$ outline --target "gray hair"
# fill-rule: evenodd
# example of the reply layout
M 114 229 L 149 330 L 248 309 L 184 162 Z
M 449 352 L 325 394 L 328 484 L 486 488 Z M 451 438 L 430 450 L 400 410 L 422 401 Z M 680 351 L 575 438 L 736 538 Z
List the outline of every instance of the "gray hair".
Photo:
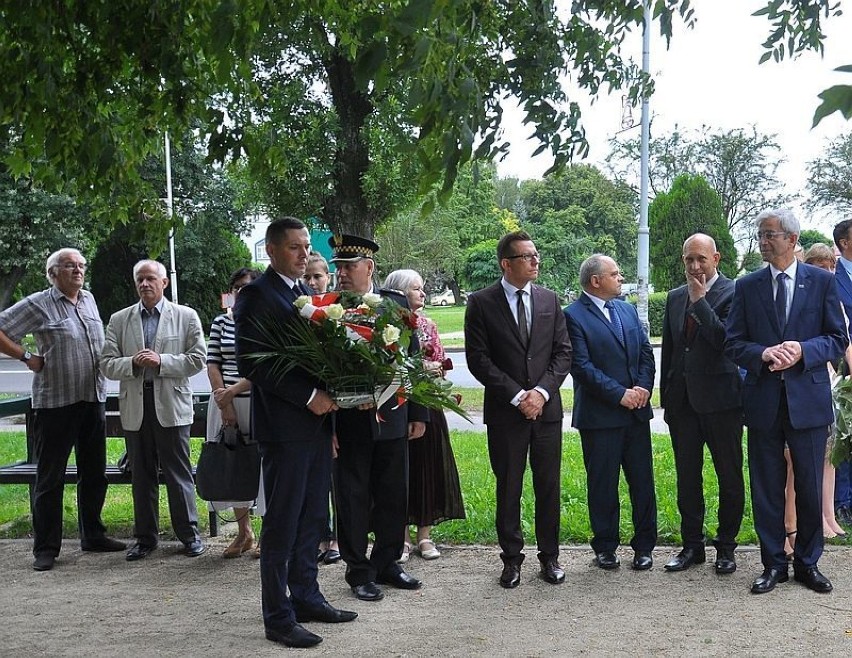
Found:
M 158 261 L 151 259 L 144 259 L 136 263 L 133 268 L 133 280 L 135 280 L 138 273 L 141 268 L 147 265 L 154 265 L 158 271 L 158 274 L 163 278 L 167 278 L 168 274 L 164 265 Z
M 778 219 L 781 230 L 793 234 L 800 235 L 800 226 L 799 222 L 793 213 L 789 208 L 775 208 L 763 211 L 757 215 L 754 221 L 755 230 L 759 230 L 760 226 L 765 220 L 773 218 Z
M 403 293 L 407 292 L 418 278 L 422 280 L 421 275 L 416 271 L 412 269 L 402 269 L 393 271 L 386 276 L 383 287 L 387 289 L 399 291 Z
M 581 287 L 586 288 L 591 285 L 591 277 L 602 274 L 604 267 L 604 259 L 610 259 L 610 257 L 604 254 L 596 253 L 585 259 L 581 264 L 579 270 L 579 280 Z
M 75 248 L 61 248 L 48 256 L 46 263 L 46 278 L 51 285 L 55 284 L 56 276 L 55 269 L 58 267 L 60 260 L 69 255 L 77 255 L 85 261 L 85 260 L 80 251 Z

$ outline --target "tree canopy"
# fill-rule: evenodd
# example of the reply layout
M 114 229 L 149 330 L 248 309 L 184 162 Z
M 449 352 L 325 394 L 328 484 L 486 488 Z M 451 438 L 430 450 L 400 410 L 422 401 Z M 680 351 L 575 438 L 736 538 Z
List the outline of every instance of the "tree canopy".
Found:
M 815 208 L 823 208 L 832 210 L 843 216 L 847 215 L 852 209 L 852 130 L 828 143 L 822 155 L 809 163 L 808 187 L 810 194 L 810 205 Z

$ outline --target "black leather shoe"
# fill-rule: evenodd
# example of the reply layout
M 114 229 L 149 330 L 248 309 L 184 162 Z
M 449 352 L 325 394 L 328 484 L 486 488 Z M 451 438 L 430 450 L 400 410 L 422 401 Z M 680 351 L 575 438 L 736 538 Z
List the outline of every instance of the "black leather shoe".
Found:
M 341 555 L 338 550 L 333 549 L 329 549 L 325 554 L 323 558 L 323 563 L 327 565 L 335 563 L 341 560 Z
M 127 551 L 126 558 L 127 561 L 135 561 L 140 560 L 146 557 L 155 550 L 156 546 L 150 546 L 140 543 L 136 543 Z
M 304 628 L 297 623 L 289 630 L 285 632 L 269 628 L 265 629 L 265 635 L 268 640 L 290 647 L 299 648 L 306 648 L 314 646 L 322 642 L 322 638 Z
M 41 555 L 36 555 L 33 564 L 33 569 L 36 571 L 48 571 L 53 569 L 56 557 L 48 554 L 39 554 Z
M 717 574 L 729 574 L 735 572 L 737 567 L 735 560 L 733 549 L 721 549 L 717 549 L 717 557 L 715 563 L 715 570 Z
M 833 587 L 830 581 L 818 570 L 816 565 L 809 567 L 805 567 L 798 569 L 794 567 L 794 579 L 798 582 L 802 583 L 812 590 L 819 593 L 827 593 L 832 591 Z
M 206 546 L 200 539 L 185 543 L 185 549 L 184 554 L 188 557 L 198 557 L 206 551 Z
M 560 584 L 564 582 L 565 578 L 565 573 L 555 557 L 541 562 L 541 574 L 543 579 L 547 582 L 553 584 Z
M 302 623 L 314 621 L 328 623 L 341 623 L 353 621 L 358 617 L 358 613 L 334 608 L 329 603 L 325 602 L 322 606 L 313 608 L 301 607 L 294 606 L 294 611 L 297 622 Z
M 351 590 L 359 600 L 368 601 L 379 601 L 384 598 L 384 594 L 375 582 L 368 582 L 363 584 L 352 586 Z
M 757 594 L 767 593 L 773 590 L 777 584 L 787 582 L 789 579 L 787 568 L 772 567 L 764 569 L 763 573 L 755 580 L 751 588 L 751 592 Z
M 835 511 L 836 520 L 843 526 L 852 526 L 852 509 L 846 506 L 839 506 Z
M 632 563 L 632 569 L 642 571 L 651 569 L 653 565 L 653 559 L 650 551 L 636 551 Z
M 597 553 L 593 563 L 601 569 L 610 570 L 615 569 L 619 567 L 620 563 L 619 559 L 614 552 L 605 551 L 603 552 Z
M 684 571 L 694 564 L 703 564 L 706 560 L 706 556 L 704 550 L 698 550 L 691 548 L 684 548 L 668 562 L 664 566 L 664 570 L 671 572 L 675 572 Z
M 510 589 L 517 587 L 520 583 L 520 564 L 508 562 L 505 562 L 499 581 L 500 584 L 503 588 Z
M 84 542 L 81 542 L 81 550 L 87 552 L 116 552 L 128 549 L 125 543 L 109 537 L 104 536 L 96 539 Z
M 413 577 L 401 569 L 397 572 L 386 573 L 378 576 L 377 582 L 389 585 L 399 589 L 414 590 L 420 589 L 422 585 L 421 581 Z

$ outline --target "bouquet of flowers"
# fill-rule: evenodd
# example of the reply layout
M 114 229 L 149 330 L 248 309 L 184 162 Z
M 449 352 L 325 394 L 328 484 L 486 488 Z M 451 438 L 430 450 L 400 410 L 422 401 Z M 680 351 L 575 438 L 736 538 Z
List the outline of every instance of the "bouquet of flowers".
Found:
M 415 315 L 392 300 L 373 293 L 360 294 L 346 291 L 298 297 L 295 303 L 301 318 L 284 324 L 259 322 L 258 327 L 263 338 L 260 351 L 251 356 L 257 360 L 271 360 L 275 371 L 282 377 L 293 368 L 301 368 L 327 385 L 330 394 L 341 407 L 352 407 L 371 401 L 378 407 L 395 396 L 399 405 L 408 400 L 427 407 L 450 410 L 468 418 L 451 392 L 452 384 L 438 373 L 426 369 L 421 352 L 409 353 L 408 345 L 418 322 Z

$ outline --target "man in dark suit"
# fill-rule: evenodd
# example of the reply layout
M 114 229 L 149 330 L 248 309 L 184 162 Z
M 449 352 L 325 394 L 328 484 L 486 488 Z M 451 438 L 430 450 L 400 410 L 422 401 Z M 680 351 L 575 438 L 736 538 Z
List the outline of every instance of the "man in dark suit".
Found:
M 835 273 L 839 296 L 846 312 L 847 318 L 852 318 L 852 236 L 850 232 L 852 228 L 852 220 L 844 220 L 835 225 L 833 232 L 834 241 L 840 253 Z M 836 467 L 834 505 L 837 521 L 846 527 L 852 527 L 852 462 L 846 460 Z
M 347 566 L 345 578 L 355 596 L 363 601 L 379 601 L 385 596 L 376 583 L 387 584 L 400 589 L 415 590 L 421 588 L 421 582 L 404 571 L 397 561 L 402 554 L 407 517 L 408 455 L 408 440 L 419 438 L 424 434 L 428 412 L 424 407 L 410 403 L 398 404 L 393 398 L 380 408 L 340 409 L 336 415 L 337 458 L 335 468 L 335 496 L 340 553 Z M 375 266 L 373 258 L 379 247 L 373 240 L 351 235 L 330 237 L 334 255 L 331 261 L 337 268 L 339 289 L 361 293 L 377 292 L 407 308 L 406 298 L 397 292 L 373 289 L 372 277 Z M 370 529 L 376 538 L 368 558 L 367 550 Z M 413 337 L 410 349 L 415 350 L 420 346 Z
M 667 571 L 683 571 L 692 565 L 705 562 L 703 468 L 705 443 L 709 449 L 719 483 L 718 533 L 713 543 L 716 548 L 715 570 L 722 575 L 736 571 L 734 551 L 744 509 L 741 380 L 737 366 L 724 355 L 725 323 L 733 295 L 734 283 L 716 270 L 721 257 L 712 237 L 698 232 L 684 242 L 682 255 L 687 283 L 670 292 L 667 297 L 663 329 L 662 346 L 661 402 L 670 431 L 676 467 L 678 506 L 680 512 L 683 549 L 664 566 Z
M 504 235 L 498 244 L 497 255 L 503 276 L 501 280 L 469 297 L 465 319 L 465 346 L 467 362 L 471 372 L 484 387 L 484 412 L 490 461 L 496 480 L 496 527 L 504 566 L 500 579 L 501 586 L 512 589 L 519 584 L 524 545 L 520 509 L 524 473 L 528 454 L 535 496 L 535 524 L 542 578 L 553 584 L 563 583 L 565 575 L 559 563 L 560 474 L 562 435 L 562 407 L 559 389 L 570 368 L 571 347 L 555 293 L 531 283 L 538 277 L 540 260 L 530 236 L 523 231 Z
M 572 424 L 580 433 L 588 485 L 588 505 L 593 536 L 591 545 L 596 555 L 594 564 L 603 569 L 614 569 L 620 565 L 616 552 L 619 542 L 619 505 L 618 494 L 619 472 L 623 467 L 631 498 L 634 532 L 631 542 L 634 553 L 632 565 L 635 570 L 647 570 L 653 566 L 652 551 L 657 540 L 656 507 L 649 422 L 654 415 L 649 402 L 654 381 L 655 366 L 652 348 L 634 306 L 619 300 L 623 279 L 616 261 L 604 255 L 595 253 L 581 264 L 579 276 L 584 293 L 565 310 L 569 335 L 574 349 L 574 358 L 571 370 L 575 391 Z
M 784 516 L 786 470 L 784 455 L 785 442 L 789 449 L 794 475 L 797 516 L 797 534 L 793 558 L 794 578 L 816 592 L 831 592 L 832 585 L 816 566 L 824 545 L 821 499 L 826 439 L 833 417 L 828 362 L 838 362 L 849 343 L 834 276 L 821 269 L 797 262 L 793 254 L 799 233 L 799 223 L 788 208 L 761 212 L 756 219 L 758 244 L 767 267 L 738 279 L 727 323 L 726 354 L 746 372 L 742 395 L 748 436 L 749 468 L 755 528 L 759 538 L 764 572 L 753 582 L 752 593 L 766 593 L 789 578 L 784 546 L 785 533 Z
M 300 280 L 304 273 L 311 246 L 308 230 L 300 220 L 286 216 L 271 222 L 266 233 L 266 248 L 271 264 L 263 275 L 241 290 L 234 309 L 237 364 L 240 374 L 252 381 L 251 428 L 261 451 L 267 508 L 263 518 L 261 564 L 262 608 L 267 639 L 292 647 L 308 647 L 318 644 L 322 638 L 301 626 L 302 622 L 314 621 L 334 623 L 354 620 L 358 614 L 330 607 L 317 585 L 316 549 L 326 516 L 332 457 L 331 415 L 337 407 L 320 382 L 301 369 L 295 368 L 282 377 L 269 362 L 250 358 L 263 342 L 264 325 L 302 322 L 294 306 L 295 298 L 307 292 Z

